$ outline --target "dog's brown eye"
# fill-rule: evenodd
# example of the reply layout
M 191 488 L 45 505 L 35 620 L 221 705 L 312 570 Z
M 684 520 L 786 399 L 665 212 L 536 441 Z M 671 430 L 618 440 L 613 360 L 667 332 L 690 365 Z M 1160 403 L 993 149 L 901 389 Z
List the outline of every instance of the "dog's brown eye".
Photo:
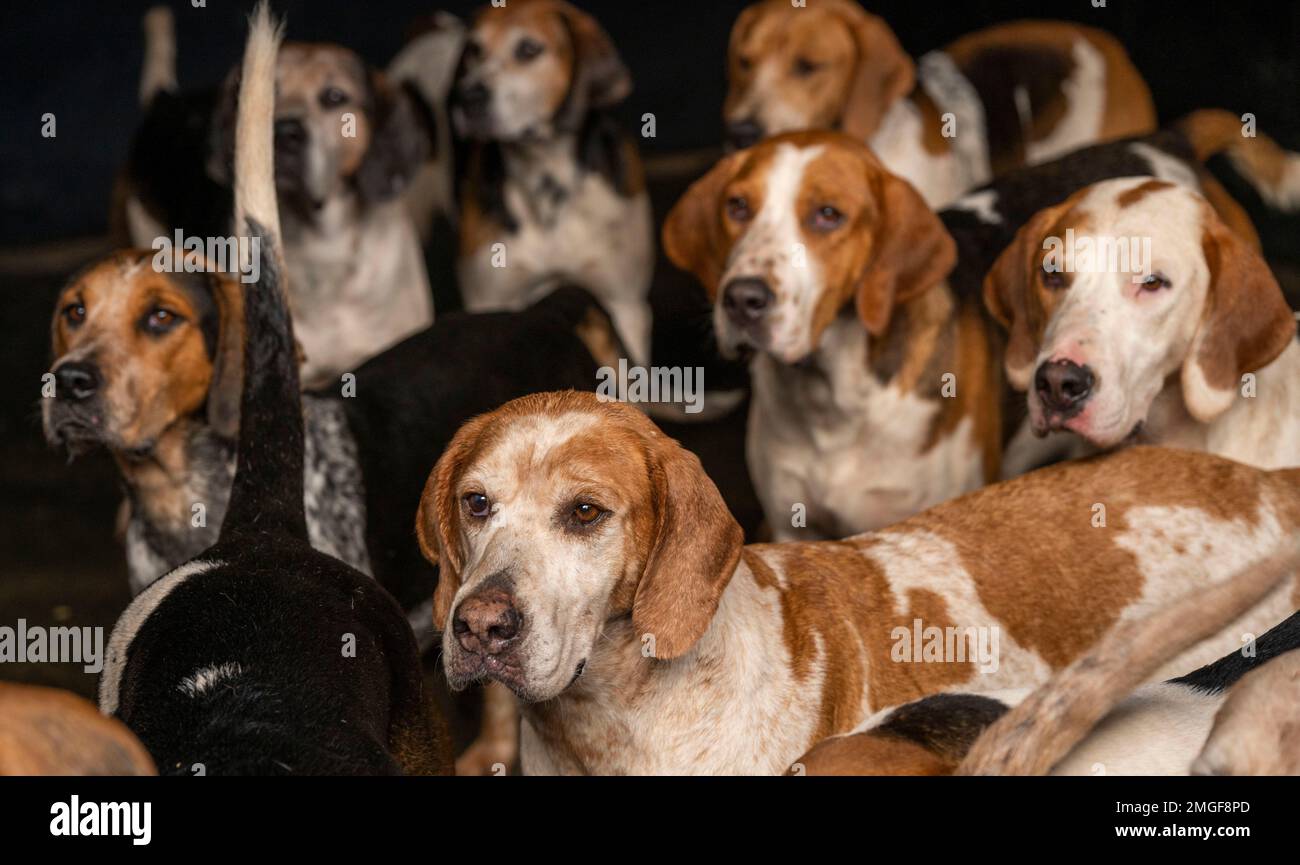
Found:
M 523 38 L 516 46 L 514 54 L 516 59 L 520 62 L 528 62 L 534 59 L 543 52 L 544 46 L 540 43 L 530 38 Z
M 582 502 L 575 505 L 573 512 L 574 519 L 579 523 L 585 525 L 589 525 L 593 524 L 606 512 L 601 510 L 598 506 L 586 502 Z
M 797 58 L 793 67 L 795 75 L 799 77 L 807 77 L 813 74 L 820 68 L 821 64 L 815 62 L 804 58 Z
M 1064 274 L 1058 270 L 1050 269 L 1046 266 L 1043 266 L 1040 271 L 1040 279 L 1043 286 L 1051 290 L 1058 290 L 1067 287 L 1067 282 Z
M 824 232 L 832 231 L 840 227 L 844 221 L 844 215 L 838 210 L 832 206 L 826 205 L 815 211 L 812 217 L 812 225 L 814 229 Z
M 336 87 L 328 87 L 321 92 L 319 96 L 319 103 L 324 108 L 334 108 L 342 105 L 348 102 L 348 95 L 343 91 Z
M 471 516 L 482 518 L 489 516 L 491 504 L 487 496 L 480 493 L 467 493 L 463 499 L 467 509 Z
M 172 329 L 180 319 L 178 315 L 167 309 L 159 307 L 152 310 L 146 317 L 144 321 L 144 328 L 151 333 L 158 334 L 164 333 Z
M 1157 272 L 1148 275 L 1136 277 L 1135 281 L 1143 292 L 1156 292 L 1171 286 L 1170 280 L 1161 273 Z
M 726 211 L 729 218 L 738 222 L 745 222 L 749 220 L 751 216 L 751 212 L 747 200 L 743 197 L 739 196 L 735 196 L 728 199 L 726 203 Z
M 68 324 L 74 327 L 80 325 L 84 320 L 86 316 L 86 310 L 84 304 L 80 303 L 71 303 L 62 309 L 62 314 Z

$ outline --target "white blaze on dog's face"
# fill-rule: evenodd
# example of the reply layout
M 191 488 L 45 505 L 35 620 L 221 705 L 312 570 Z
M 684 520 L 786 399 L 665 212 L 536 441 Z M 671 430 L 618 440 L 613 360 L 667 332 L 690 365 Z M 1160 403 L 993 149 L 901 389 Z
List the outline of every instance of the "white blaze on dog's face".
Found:
M 863 140 L 868 140 L 891 105 L 910 91 L 915 81 L 914 66 L 882 19 L 865 12 L 855 0 L 826 0 L 800 8 L 785 0 L 765 0 L 746 9 L 735 22 L 730 39 L 728 65 L 729 88 L 723 111 L 729 142 L 738 147 L 749 147 L 765 136 L 800 130 L 838 128 Z
M 608 37 L 594 19 L 566 3 L 555 0 L 514 0 L 503 7 L 487 7 L 480 13 L 466 43 L 452 98 L 452 116 L 462 134 L 475 139 L 506 141 L 546 139 L 559 131 L 572 131 L 590 108 L 607 108 L 625 99 L 631 88 L 630 77 Z
M 825 329 L 853 299 L 865 327 L 876 337 L 885 331 L 894 307 L 943 280 L 955 263 L 955 246 L 940 222 L 910 185 L 886 171 L 863 144 L 836 132 L 805 132 L 778 136 L 723 160 L 690 188 L 668 216 L 662 236 L 666 252 L 675 265 L 694 272 L 715 302 L 714 324 L 720 346 L 727 355 L 747 349 L 760 350 L 785 363 L 801 362 L 815 352 Z
M 1016 388 L 1028 391 L 1029 418 L 1037 434 L 1066 429 L 1105 449 L 1120 444 L 1141 427 L 1154 400 L 1172 376 L 1180 374 L 1184 401 L 1193 417 L 1206 423 L 1228 408 L 1237 397 L 1241 375 L 1265 365 L 1280 353 L 1294 334 L 1294 322 L 1277 285 L 1260 257 L 1222 224 L 1203 198 L 1190 189 L 1147 177 L 1110 180 L 1081 190 L 1061 205 L 1040 212 L 1019 233 L 988 274 L 984 291 L 990 310 L 1011 332 L 1006 358 L 1008 377 Z
M 687 650 L 704 632 L 739 556 L 740 531 L 694 457 L 660 433 L 640 412 L 617 403 L 602 403 L 591 393 L 564 392 L 518 399 L 462 427 L 431 475 L 417 516 L 417 535 L 427 556 L 441 565 L 434 624 L 444 631 L 444 659 L 450 684 L 456 689 L 484 676 L 500 680 L 526 701 L 546 700 L 558 695 L 579 677 L 593 656 L 605 622 L 630 615 L 639 635 L 651 635 L 655 658 L 670 659 Z

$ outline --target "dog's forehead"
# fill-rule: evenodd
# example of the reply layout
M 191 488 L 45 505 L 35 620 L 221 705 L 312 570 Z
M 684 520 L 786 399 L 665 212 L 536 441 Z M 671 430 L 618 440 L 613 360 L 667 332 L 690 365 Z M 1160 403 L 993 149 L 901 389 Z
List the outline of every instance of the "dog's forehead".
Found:
M 366 82 L 365 64 L 356 53 L 340 45 L 325 43 L 287 43 L 280 50 L 277 67 L 277 84 L 280 88 L 290 90 L 301 87 L 317 87 L 326 82 L 337 83 L 347 82 L 362 87 Z
M 474 26 L 474 33 L 488 51 L 492 51 L 512 45 L 520 37 L 526 35 L 552 45 L 563 45 L 567 43 L 566 32 L 558 9 L 551 3 L 536 0 L 526 3 L 512 3 L 502 8 L 489 7 L 481 13 Z
M 777 0 L 761 6 L 754 21 L 744 34 L 743 45 L 747 48 L 776 52 L 795 51 L 807 51 L 827 54 L 852 48 L 852 41 L 840 17 L 829 10 L 818 7 L 795 7 L 784 0 Z M 755 60 L 765 59 L 757 56 Z
M 1153 255 L 1165 254 L 1174 255 L 1184 252 L 1188 244 L 1200 244 L 1203 206 L 1198 196 L 1185 187 L 1163 180 L 1147 177 L 1143 178 L 1124 178 L 1096 184 L 1079 200 L 1072 221 L 1062 222 L 1077 231 L 1086 224 L 1091 232 L 1119 239 L 1143 241 L 1149 238 Z

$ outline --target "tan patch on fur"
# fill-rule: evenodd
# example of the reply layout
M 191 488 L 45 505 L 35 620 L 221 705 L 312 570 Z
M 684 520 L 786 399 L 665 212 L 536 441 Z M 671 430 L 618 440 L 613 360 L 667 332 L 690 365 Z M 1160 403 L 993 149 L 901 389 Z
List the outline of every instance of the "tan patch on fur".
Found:
M 1120 208 L 1128 208 L 1138 203 L 1151 194 L 1175 187 L 1171 182 L 1156 179 L 1151 179 L 1121 193 L 1115 201 Z
M 152 760 L 144 748 L 123 723 L 100 714 L 92 704 L 70 693 L 53 689 L 0 682 L 0 776 L 79 775 L 156 775 Z
M 831 738 L 819 743 L 797 761 L 796 766 L 803 766 L 803 774 L 811 776 L 949 776 L 956 767 L 956 762 L 944 758 L 915 743 L 897 737 L 872 731 L 855 735 Z M 801 774 L 793 770 L 786 774 Z
M 575 328 L 575 332 L 580 341 L 585 345 L 598 366 L 617 368 L 619 358 L 626 355 L 620 348 L 620 342 L 613 329 L 611 320 L 593 305 L 588 311 L 581 322 Z

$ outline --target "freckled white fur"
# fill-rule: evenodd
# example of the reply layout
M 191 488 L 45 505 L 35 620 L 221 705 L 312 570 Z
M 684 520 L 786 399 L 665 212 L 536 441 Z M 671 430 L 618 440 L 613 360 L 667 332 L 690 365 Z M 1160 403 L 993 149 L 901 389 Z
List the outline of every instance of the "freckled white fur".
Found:
M 1285 532 L 1271 503 L 1260 503 L 1258 514 L 1244 512 L 1241 517 L 1227 522 L 1213 518 L 1200 508 L 1159 506 L 1131 508 L 1124 513 L 1125 532 L 1116 539 L 1116 545 L 1133 553 L 1145 578 L 1141 598 L 1124 610 L 1121 619 L 1145 618 L 1185 590 L 1190 575 L 1200 575 L 1204 582 L 1216 582 L 1273 553 L 1285 539 Z M 1291 600 L 1296 582 L 1288 580 L 1217 635 L 1174 657 L 1153 678 L 1162 679 L 1186 673 L 1241 647 L 1245 634 L 1260 635 L 1295 610 Z M 1258 525 L 1251 527 L 1250 521 L 1257 519 Z
M 112 715 L 118 708 L 121 682 L 130 647 L 136 635 L 155 610 L 173 590 L 190 578 L 220 567 L 222 563 L 199 559 L 188 562 L 155 581 L 134 599 L 115 624 L 108 644 L 99 686 L 99 708 L 104 715 Z
M 775 540 L 813 540 L 824 536 L 839 537 L 884 526 L 983 484 L 982 455 L 967 420 L 925 452 L 928 431 L 940 404 L 880 383 L 867 366 L 867 333 L 854 316 L 846 314 L 827 327 L 816 353 L 814 372 L 782 364 L 762 354 L 752 364 L 752 398 L 746 445 L 749 469 Z M 808 526 L 804 529 L 790 525 L 795 503 L 807 505 Z

